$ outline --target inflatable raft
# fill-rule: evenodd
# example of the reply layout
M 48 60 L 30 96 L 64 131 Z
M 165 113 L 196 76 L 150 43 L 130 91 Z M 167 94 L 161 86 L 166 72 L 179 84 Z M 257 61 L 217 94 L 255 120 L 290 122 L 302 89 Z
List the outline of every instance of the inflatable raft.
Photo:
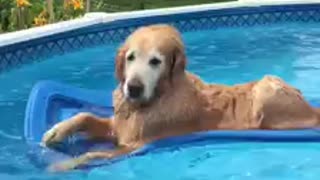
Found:
M 112 96 L 112 92 L 91 90 L 73 87 L 65 84 L 49 81 L 42 81 L 35 85 L 30 94 L 26 109 L 24 129 L 24 134 L 26 141 L 30 147 L 28 155 L 32 163 L 39 167 L 44 167 L 52 163 L 73 157 L 88 151 L 101 150 L 106 150 L 114 148 L 113 144 L 108 142 L 98 143 L 87 140 L 85 136 L 78 134 L 68 138 L 63 142 L 51 149 L 40 146 L 40 142 L 44 133 L 55 124 L 68 118 L 80 112 L 90 112 L 101 117 L 109 117 L 113 115 Z M 220 131 L 200 132 L 182 136 L 168 138 L 157 141 L 147 145 L 140 149 L 125 156 L 119 157 L 115 159 L 92 162 L 88 167 L 94 167 L 118 161 L 136 155 L 142 155 L 153 150 L 160 149 L 164 147 L 187 145 L 203 141 L 212 140 L 212 142 L 231 141 L 320 141 L 320 129 L 315 129 L 287 130 L 257 130 L 235 131 Z M 311 105 L 316 107 L 320 107 L 320 103 L 312 100 Z

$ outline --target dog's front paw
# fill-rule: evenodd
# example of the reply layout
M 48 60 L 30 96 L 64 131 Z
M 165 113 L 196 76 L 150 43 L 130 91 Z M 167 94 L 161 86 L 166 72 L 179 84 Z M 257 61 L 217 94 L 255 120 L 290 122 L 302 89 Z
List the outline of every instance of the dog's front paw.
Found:
M 84 165 L 88 163 L 91 159 L 90 153 L 88 153 L 83 155 L 82 155 L 77 158 L 72 159 L 57 163 L 51 165 L 46 169 L 50 172 L 63 172 L 75 169 L 82 165 Z
M 52 172 L 63 172 L 74 169 L 75 168 L 75 164 L 71 163 L 73 162 L 65 161 L 67 162 L 63 162 L 50 165 L 47 169 L 47 171 Z
M 45 133 L 42 139 L 42 143 L 40 143 L 44 146 L 49 146 L 60 142 L 64 140 L 69 134 L 70 136 L 70 127 L 66 124 L 69 122 L 62 122 L 55 125 L 49 130 Z
M 63 172 L 75 169 L 78 165 L 76 161 L 74 160 L 69 160 L 67 161 L 61 162 L 50 165 L 47 169 L 49 172 Z

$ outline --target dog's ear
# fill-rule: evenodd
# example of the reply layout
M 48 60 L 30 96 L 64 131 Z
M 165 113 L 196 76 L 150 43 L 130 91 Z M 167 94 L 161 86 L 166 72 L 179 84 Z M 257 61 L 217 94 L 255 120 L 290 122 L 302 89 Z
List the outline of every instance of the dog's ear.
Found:
M 124 72 L 125 64 L 125 56 L 128 48 L 124 46 L 123 46 L 119 48 L 117 53 L 116 56 L 115 69 L 116 73 L 116 77 L 120 82 L 124 82 L 125 78 Z
M 170 72 L 170 76 L 171 78 L 176 75 L 184 72 L 185 71 L 186 61 L 186 56 L 183 50 L 179 49 L 177 49 L 173 54 L 171 63 Z

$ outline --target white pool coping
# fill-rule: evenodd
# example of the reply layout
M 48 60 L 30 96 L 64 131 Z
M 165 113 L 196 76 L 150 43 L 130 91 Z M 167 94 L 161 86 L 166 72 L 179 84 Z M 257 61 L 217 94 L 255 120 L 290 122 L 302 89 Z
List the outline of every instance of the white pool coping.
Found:
M 38 38 L 45 37 L 51 35 L 92 25 L 124 19 L 131 18 L 147 17 L 149 16 L 166 15 L 183 13 L 203 11 L 229 8 L 246 7 L 251 7 L 267 5 L 281 5 L 296 4 L 319 3 L 320 5 L 320 0 L 239 0 L 233 2 L 219 3 L 199 5 L 185 6 L 180 7 L 166 8 L 147 10 L 126 12 L 112 13 L 106 13 L 100 12 L 87 14 L 83 17 L 78 19 L 55 23 L 40 27 L 36 27 L 24 30 L 13 32 L 8 33 L 0 34 L 0 47 L 10 45 L 16 43 L 27 41 Z

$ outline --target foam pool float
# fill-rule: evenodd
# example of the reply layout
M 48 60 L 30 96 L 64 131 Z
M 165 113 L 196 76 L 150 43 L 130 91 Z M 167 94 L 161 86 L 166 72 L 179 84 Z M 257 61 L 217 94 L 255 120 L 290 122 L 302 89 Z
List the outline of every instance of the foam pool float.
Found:
M 24 130 L 24 137 L 30 148 L 28 154 L 28 156 L 34 166 L 45 167 L 50 164 L 71 158 L 83 153 L 96 150 L 106 150 L 114 148 L 113 144 L 106 142 L 101 143 L 89 141 L 83 134 L 75 134 L 51 149 L 40 146 L 40 142 L 44 133 L 55 124 L 68 118 L 80 112 L 89 112 L 101 117 L 110 117 L 113 115 L 112 96 L 112 92 L 83 89 L 60 83 L 51 81 L 41 81 L 34 86 L 30 94 L 25 113 Z M 116 162 L 122 160 L 131 156 L 142 155 L 154 150 L 165 149 L 164 147 L 171 147 L 185 145 L 191 145 L 196 142 L 205 141 L 209 139 L 214 140 L 211 142 L 232 141 L 260 141 L 285 142 L 292 141 L 296 142 L 301 141 L 320 141 L 320 129 L 314 128 L 309 129 L 291 130 L 251 130 L 239 131 L 225 130 L 202 132 L 193 133 L 188 135 L 167 138 L 153 142 L 127 155 L 108 160 L 94 161 L 84 168 L 94 167 Z M 320 107 L 320 101 L 310 101 L 310 104 L 315 107 Z

